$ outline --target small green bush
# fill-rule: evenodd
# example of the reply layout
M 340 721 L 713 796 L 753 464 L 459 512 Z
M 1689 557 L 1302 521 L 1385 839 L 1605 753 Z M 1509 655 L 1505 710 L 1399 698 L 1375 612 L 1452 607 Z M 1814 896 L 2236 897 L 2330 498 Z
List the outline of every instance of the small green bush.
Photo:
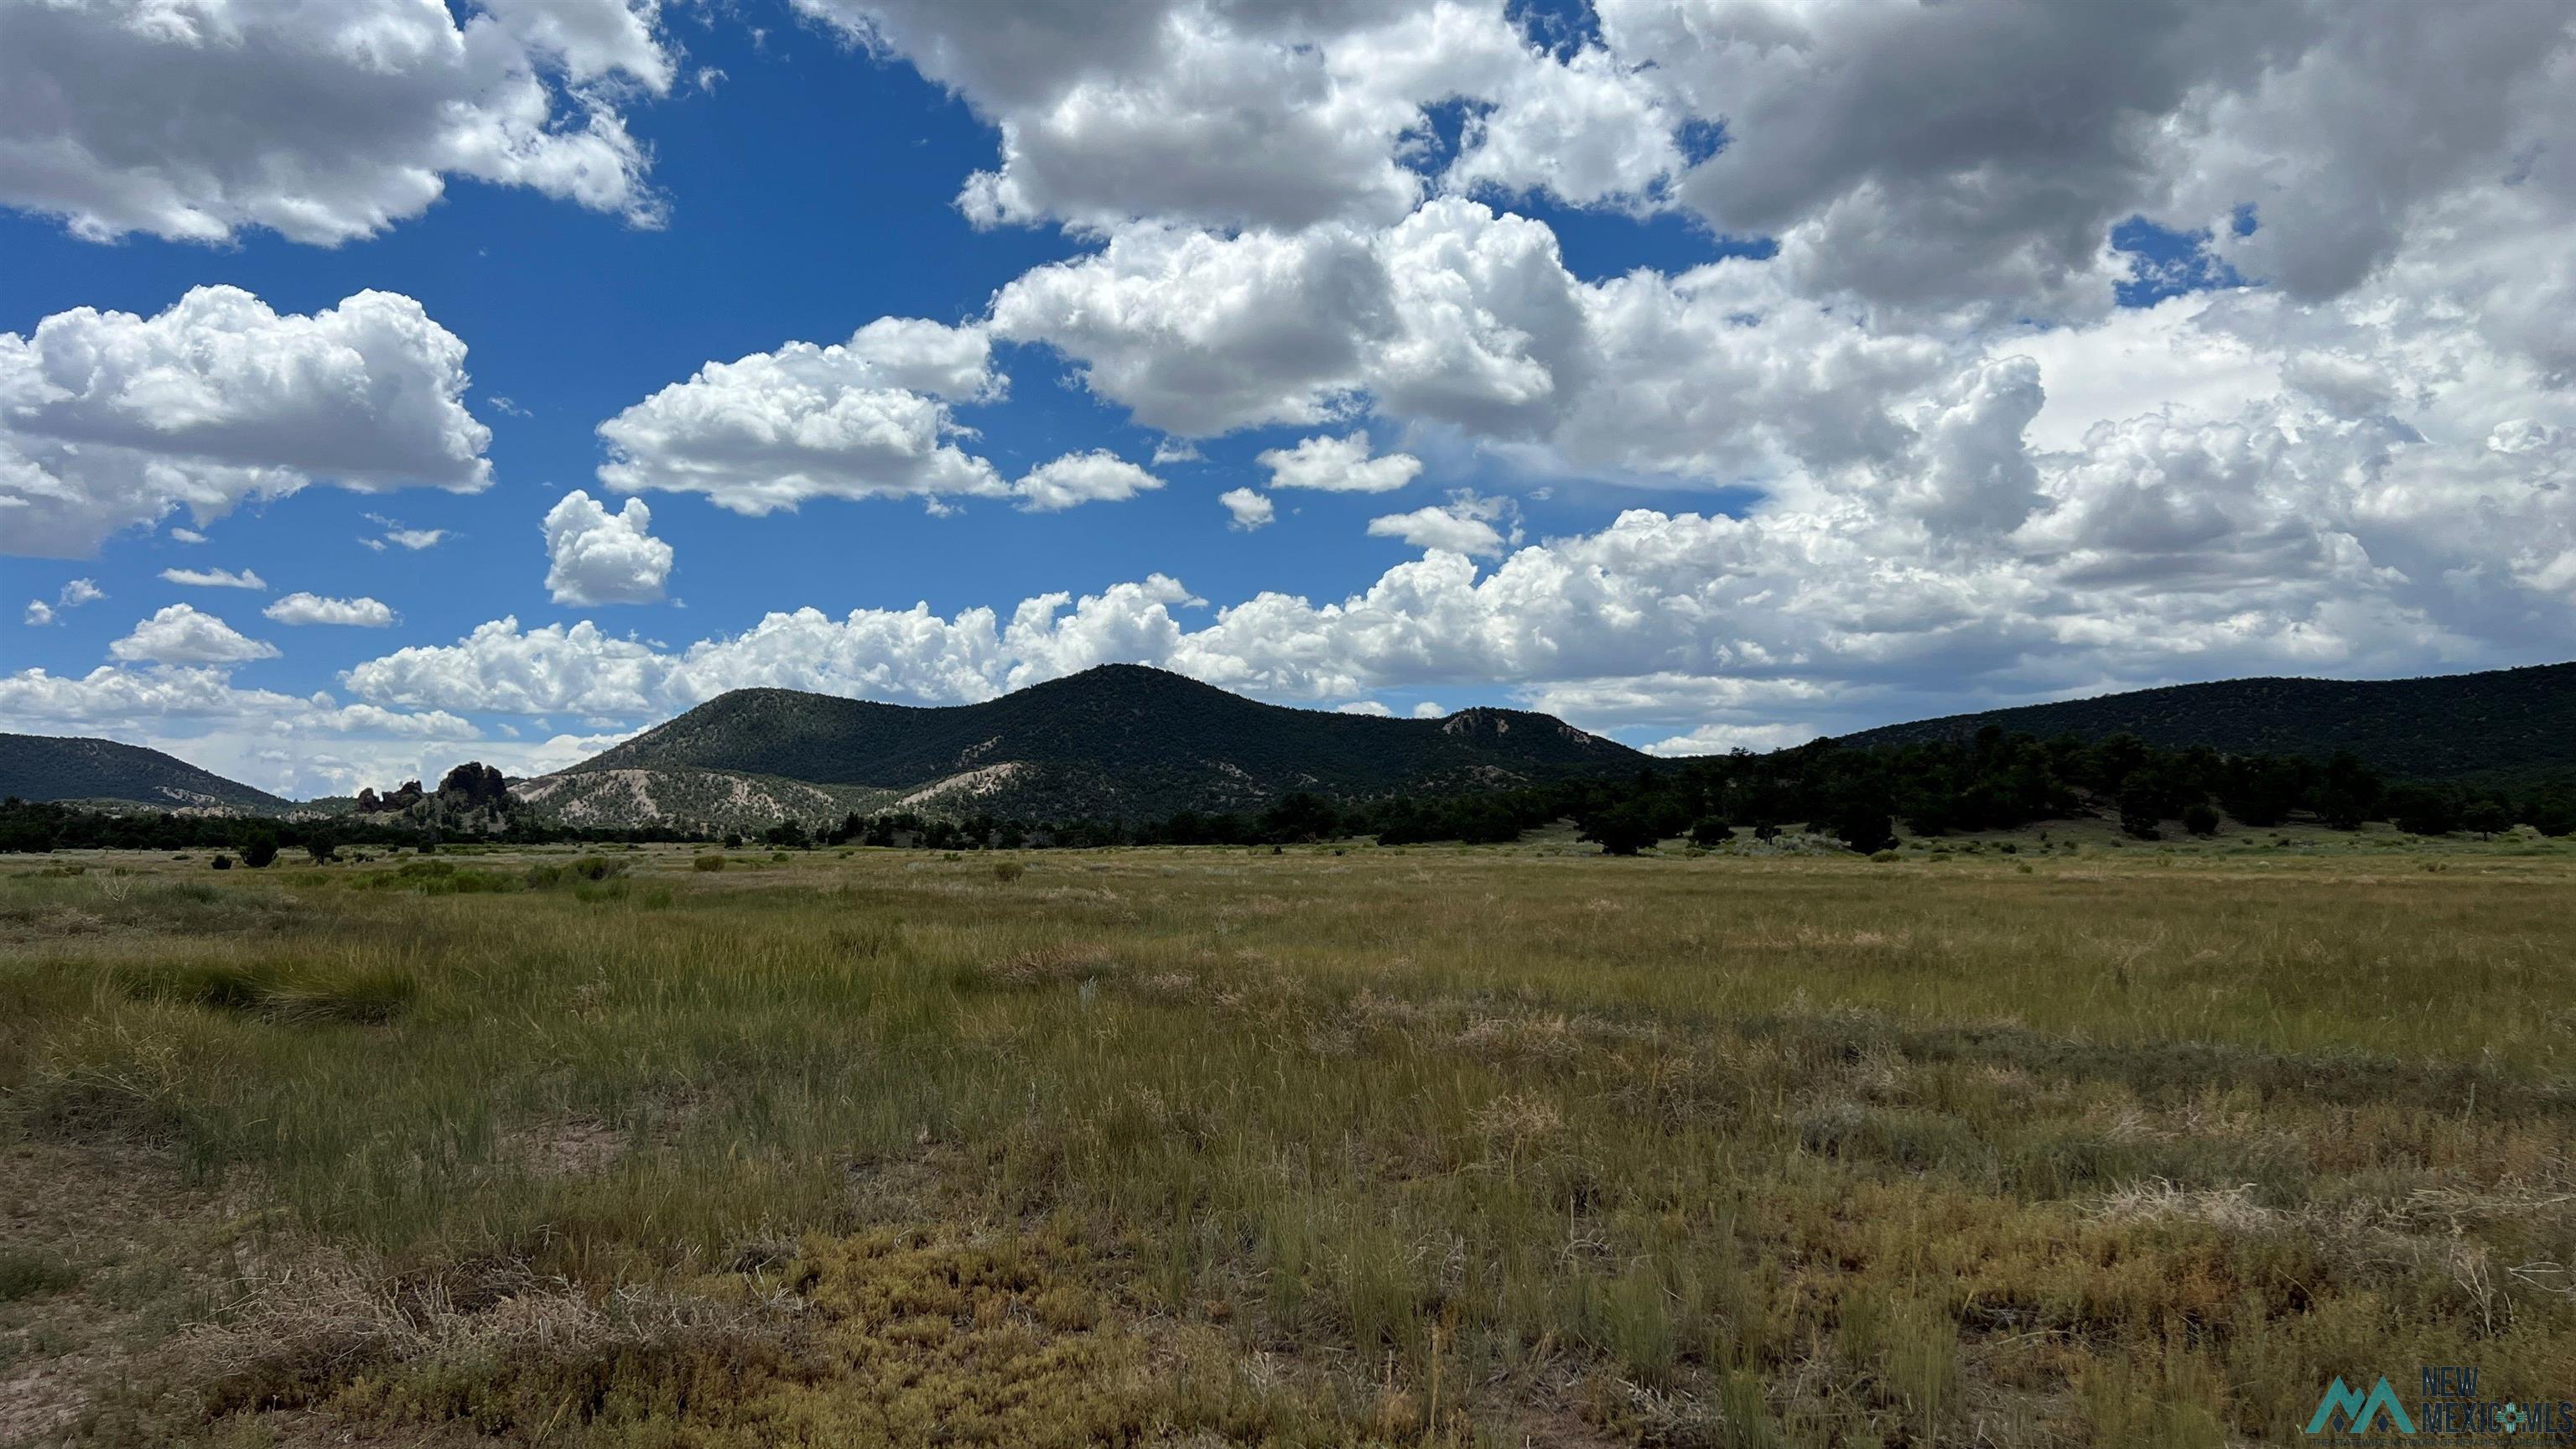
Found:
M 578 888 L 583 885 L 604 882 L 624 875 L 629 867 L 629 862 L 585 854 L 567 862 L 545 863 L 530 867 L 525 876 L 526 885 L 532 889 Z
M 58 1252 L 45 1247 L 10 1245 L 0 1248 L 0 1303 L 7 1303 L 60 1291 L 78 1282 L 79 1272 Z
M 693 869 L 700 872 L 718 872 L 726 868 L 727 858 L 718 852 L 698 855 L 693 861 Z

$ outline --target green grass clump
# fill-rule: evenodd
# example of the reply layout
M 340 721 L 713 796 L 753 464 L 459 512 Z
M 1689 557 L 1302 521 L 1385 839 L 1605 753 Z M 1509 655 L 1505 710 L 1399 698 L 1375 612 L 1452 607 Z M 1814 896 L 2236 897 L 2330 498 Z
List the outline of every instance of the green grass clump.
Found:
M 252 1015 L 278 1022 L 382 1023 L 391 1020 L 411 1004 L 418 991 L 418 979 L 405 968 L 375 963 L 254 960 L 123 967 L 112 974 L 127 994 L 137 1000 L 178 1003 Z
M 0 1244 L 0 1305 L 64 1291 L 79 1282 L 81 1274 L 61 1252 L 40 1245 Z
M 448 860 L 414 858 L 390 869 L 371 871 L 347 878 L 346 884 L 355 889 L 405 892 L 423 895 L 490 894 L 519 889 L 525 882 L 501 873 L 462 867 Z
M 630 867 L 627 860 L 585 855 L 570 861 L 542 863 L 528 868 L 524 879 L 528 888 L 536 890 L 561 889 L 576 889 L 583 885 L 602 883 L 624 876 Z

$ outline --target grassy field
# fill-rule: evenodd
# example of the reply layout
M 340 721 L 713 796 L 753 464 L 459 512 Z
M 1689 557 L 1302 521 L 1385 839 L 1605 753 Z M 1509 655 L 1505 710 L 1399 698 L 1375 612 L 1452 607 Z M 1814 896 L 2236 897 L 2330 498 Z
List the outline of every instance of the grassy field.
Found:
M 2296 1441 L 2326 1382 L 2475 1364 L 2496 1396 L 2576 1397 L 2576 855 L 2537 839 L 2443 845 L 2273 832 L 2165 848 L 2064 828 L 1871 860 L 1790 851 L 1604 860 L 1550 840 L 1510 849 L 769 854 L 468 852 L 257 872 L 144 855 L 0 859 L 0 1440 L 225 1444 L 2207 1444 Z

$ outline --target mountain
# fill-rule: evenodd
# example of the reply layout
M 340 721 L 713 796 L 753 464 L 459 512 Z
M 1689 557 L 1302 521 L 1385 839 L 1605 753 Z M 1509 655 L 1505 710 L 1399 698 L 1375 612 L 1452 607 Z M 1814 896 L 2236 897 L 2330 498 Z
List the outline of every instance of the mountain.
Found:
M 73 802 L 237 814 L 283 814 L 294 808 L 288 801 L 208 772 L 160 751 L 101 739 L 0 734 L 0 796 L 39 802 Z
M 1636 770 L 1649 757 L 1539 713 L 1473 708 L 1436 720 L 1406 720 L 1289 708 L 1257 702 L 1175 674 L 1135 665 L 1106 665 L 975 705 L 924 708 L 773 689 L 734 690 L 564 772 L 515 785 L 514 794 L 569 823 L 624 824 L 653 819 L 720 826 L 891 809 L 950 816 L 984 812 L 1023 819 L 1158 818 L 1182 811 L 1256 811 L 1297 790 L 1345 798 L 1541 781 Z
M 2460 780 L 2497 786 L 2526 785 L 2576 774 L 2576 662 L 2477 673 L 2385 681 L 2255 678 L 2151 689 L 1892 725 L 1841 737 L 1844 745 L 1863 747 L 1966 738 L 1988 725 L 2044 737 L 2070 733 L 2091 738 L 2126 732 L 2160 747 L 2205 744 L 2230 753 L 2302 754 L 2322 759 L 2344 749 L 2393 777 Z

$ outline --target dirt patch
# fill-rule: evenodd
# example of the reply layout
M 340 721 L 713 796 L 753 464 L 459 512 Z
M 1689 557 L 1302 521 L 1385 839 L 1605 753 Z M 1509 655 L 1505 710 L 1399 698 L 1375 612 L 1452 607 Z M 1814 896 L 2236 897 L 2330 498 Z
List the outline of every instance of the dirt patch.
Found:
M 627 1134 L 595 1116 L 576 1114 L 512 1134 L 509 1155 L 524 1164 L 531 1175 L 543 1178 L 566 1178 L 596 1175 L 606 1171 L 630 1144 Z
M 182 1189 L 177 1164 L 161 1149 L 121 1142 L 94 1144 L 28 1141 L 0 1147 L 0 1240 L 18 1260 L 49 1265 L 43 1274 L 20 1273 L 0 1310 L 0 1444 L 55 1443 L 138 1376 L 136 1368 L 169 1339 L 192 1301 L 208 1293 L 223 1277 L 238 1215 L 215 1192 Z
M 1029 989 L 1068 984 L 1090 983 L 1122 971 L 1121 963 L 1100 950 L 1068 947 L 1048 947 L 1020 952 L 981 969 L 980 978 L 991 986 L 1004 989 Z

